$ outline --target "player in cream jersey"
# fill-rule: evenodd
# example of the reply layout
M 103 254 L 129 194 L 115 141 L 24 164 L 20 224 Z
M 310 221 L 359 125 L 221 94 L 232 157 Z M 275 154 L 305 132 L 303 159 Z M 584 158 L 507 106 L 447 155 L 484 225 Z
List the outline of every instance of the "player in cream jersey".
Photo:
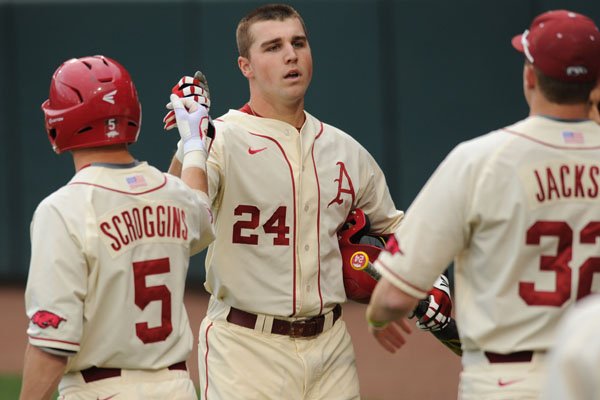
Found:
M 566 307 L 592 292 L 600 292 L 600 286 L 592 286 L 594 273 L 594 257 L 598 254 L 596 240 L 600 227 L 600 207 L 596 206 L 600 198 L 600 127 L 592 121 L 564 122 L 541 116 L 533 116 L 514 125 L 460 145 L 450 154 L 427 183 L 398 232 L 399 252 L 383 252 L 378 259 L 386 277 L 414 296 L 421 296 L 428 288 L 426 282 L 433 281 L 456 254 L 455 271 L 457 291 L 455 302 L 458 310 L 457 319 L 464 351 L 481 349 L 501 353 L 550 348 L 555 329 Z M 427 217 L 440 207 L 441 201 L 450 212 L 437 217 L 435 224 L 426 223 Z M 431 239 L 418 242 L 419 251 L 413 251 L 421 234 Z M 415 265 L 437 268 L 410 268 Z M 570 139 L 574 133 L 579 139 Z
M 208 161 L 209 191 L 213 200 L 216 238 L 222 238 L 208 248 L 206 288 L 214 297 L 249 312 L 290 317 L 315 316 L 332 309 L 334 305 L 346 301 L 340 266 L 340 254 L 336 233 L 351 210 L 360 206 L 370 217 L 372 231 L 389 233 L 399 222 L 402 215 L 393 205 L 382 172 L 370 154 L 355 140 L 340 130 L 323 123 L 306 112 L 306 121 L 300 131 L 285 122 L 251 115 L 248 106 L 240 110 L 232 110 L 215 121 L 217 133 Z
M 117 61 L 101 56 L 67 60 L 57 69 L 51 81 L 49 99 L 42 104 L 48 137 L 56 153 L 70 151 L 76 173 L 67 184 L 43 200 L 36 209 L 31 224 L 31 260 L 25 296 L 25 306 L 29 323 L 20 399 L 49 399 L 58 387 L 60 400 L 133 399 L 163 399 L 196 400 L 197 395 L 186 365 L 194 341 L 183 299 L 190 256 L 204 249 L 214 238 L 207 193 L 206 152 L 197 119 L 208 116 L 205 109 L 173 99 L 184 153 L 182 179 L 164 173 L 133 157 L 127 145 L 137 141 L 141 120 L 141 109 L 135 87 L 127 71 Z
M 556 10 L 539 15 L 524 33 L 513 38 L 512 45 L 526 56 L 523 72 L 523 89 L 530 111 L 529 117 L 512 125 L 458 145 L 438 167 L 407 211 L 405 220 L 377 261 L 384 276 L 375 289 L 367 313 L 369 319 L 385 324 L 406 315 L 431 286 L 441 271 L 454 259 L 456 319 L 463 349 L 459 399 L 538 399 L 545 365 L 546 352 L 553 344 L 553 337 L 562 316 L 577 300 L 600 290 L 597 280 L 600 226 L 600 126 L 588 118 L 590 110 L 589 97 L 600 73 L 600 33 L 594 22 L 586 16 L 565 10 Z M 394 324 L 389 324 L 386 329 L 371 332 L 384 346 L 394 334 Z
M 210 218 L 205 201 L 178 179 L 157 170 L 144 162 L 121 166 L 93 164 L 80 170 L 68 184 L 44 200 L 35 212 L 31 228 L 33 247 L 27 292 L 27 313 L 34 319 L 28 330 L 30 344 L 73 352 L 65 372 L 84 370 L 93 366 L 116 367 L 127 369 L 161 369 L 186 359 L 192 348 L 193 338 L 185 308 L 171 305 L 182 304 L 189 257 L 208 245 L 210 238 Z M 56 327 L 47 330 L 47 325 L 35 318 L 36 313 L 50 310 L 57 318 Z M 50 232 L 48 227 L 61 227 Z M 110 298 L 110 308 L 105 302 Z M 45 239 L 50 233 L 52 240 Z
M 343 303 L 346 299 L 337 233 L 353 208 L 360 207 L 370 216 L 373 233 L 390 234 L 399 225 L 403 213 L 395 208 L 381 170 L 363 147 L 343 132 L 314 118 L 304 110 L 304 96 L 312 76 L 312 55 L 302 16 L 287 4 L 267 4 L 251 11 L 238 22 L 236 37 L 239 51 L 238 66 L 248 81 L 250 98 L 242 110 L 232 110 L 215 121 L 216 134 L 207 163 L 209 190 L 215 221 L 215 242 L 210 246 L 206 261 L 206 288 L 211 294 L 207 315 L 201 323 L 199 335 L 199 379 L 203 399 L 359 399 L 360 392 L 351 338 L 341 315 Z M 196 96 L 201 104 L 208 106 L 206 85 L 200 78 L 183 77 L 172 92 L 185 96 Z M 177 173 L 179 163 L 177 157 L 171 164 L 170 172 Z M 166 129 L 173 124 L 168 113 L 164 120 Z

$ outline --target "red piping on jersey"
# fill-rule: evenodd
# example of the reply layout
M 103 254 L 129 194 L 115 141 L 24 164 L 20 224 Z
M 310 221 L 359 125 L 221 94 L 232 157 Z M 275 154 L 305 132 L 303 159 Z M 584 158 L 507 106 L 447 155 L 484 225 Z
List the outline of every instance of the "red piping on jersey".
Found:
M 245 103 L 239 110 L 241 112 L 243 112 L 250 115 L 260 117 L 262 118 L 262 116 L 255 113 L 250 106 L 249 103 Z
M 214 323 L 210 323 L 206 330 L 205 339 L 206 347 L 206 351 L 204 359 L 205 363 L 205 377 L 206 381 L 204 393 L 204 399 L 206 400 L 209 398 L 207 397 L 208 391 L 208 356 L 209 350 L 208 337 L 208 333 L 211 328 L 212 328 L 213 324 Z
M 427 292 L 408 282 L 397 274 L 396 272 L 390 269 L 387 265 L 380 261 L 378 261 L 381 266 L 383 267 L 395 277 L 399 280 L 403 282 L 403 283 L 417 291 L 423 292 L 425 296 Z
M 294 230 L 293 237 L 293 247 L 294 251 L 292 253 L 294 254 L 293 259 L 293 312 L 288 316 L 293 317 L 296 313 L 296 259 L 295 255 L 296 247 L 296 233 L 297 223 L 296 219 L 297 211 L 295 183 L 292 166 L 284 150 L 277 140 L 271 137 L 251 132 L 249 132 L 251 135 L 259 137 L 270 140 L 275 143 L 280 150 L 289 168 L 292 185 L 293 195 L 293 226 Z
M 503 128 L 502 130 L 506 131 L 507 133 L 512 134 L 549 147 L 558 149 L 581 150 L 600 149 L 600 146 L 590 146 L 584 147 L 576 146 L 578 147 L 572 146 L 567 146 L 555 145 L 533 138 L 521 133 L 509 130 L 510 129 Z
M 71 185 L 77 185 L 75 184 L 83 185 L 87 185 L 92 186 L 111 191 L 123 194 L 134 195 L 134 196 L 146 194 L 160 189 L 166 185 L 167 181 L 167 180 L 166 176 L 163 176 L 164 180 L 163 183 L 156 187 L 145 191 L 136 193 L 132 192 L 123 191 L 111 188 L 96 184 L 85 182 L 72 182 L 68 184 Z
M 54 339 L 43 338 L 34 336 L 30 336 L 30 338 L 37 340 L 48 341 L 52 342 L 63 343 L 68 344 L 75 345 L 79 346 L 80 344 L 81 343 Z
M 314 141 L 311 150 L 311 154 L 315 176 L 317 183 L 318 200 L 317 201 L 317 229 L 318 251 L 317 249 L 318 257 L 318 290 L 320 301 L 320 307 L 319 314 L 321 314 L 323 310 L 323 299 L 321 289 L 321 278 L 320 237 L 320 225 L 321 205 L 320 186 L 319 179 L 314 156 Z M 320 137 L 323 132 L 323 124 L 324 123 L 320 122 L 320 129 L 319 133 L 315 136 L 315 141 Z

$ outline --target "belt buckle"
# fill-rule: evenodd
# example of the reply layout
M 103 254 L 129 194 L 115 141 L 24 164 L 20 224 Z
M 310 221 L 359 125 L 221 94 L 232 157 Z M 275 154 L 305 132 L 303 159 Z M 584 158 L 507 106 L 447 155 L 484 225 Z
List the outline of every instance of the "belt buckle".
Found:
M 313 319 L 294 321 L 290 322 L 290 331 L 289 336 L 293 338 L 307 337 L 314 336 L 318 334 L 317 330 L 318 326 L 318 318 L 313 318 Z
M 290 324 L 290 329 L 289 336 L 292 338 L 299 338 L 304 336 L 304 328 L 306 324 L 305 321 L 291 321 Z

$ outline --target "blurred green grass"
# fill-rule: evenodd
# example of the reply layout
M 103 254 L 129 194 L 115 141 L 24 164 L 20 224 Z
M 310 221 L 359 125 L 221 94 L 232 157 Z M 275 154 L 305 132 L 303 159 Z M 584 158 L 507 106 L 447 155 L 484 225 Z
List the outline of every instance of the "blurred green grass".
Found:
M 0 375 L 0 399 L 7 400 L 18 399 L 20 390 L 21 382 L 21 377 L 17 375 Z
M 19 396 L 21 384 L 21 376 L 17 375 L 0 375 L 0 399 L 5 400 L 18 400 Z M 59 393 L 55 392 L 51 399 L 56 399 Z

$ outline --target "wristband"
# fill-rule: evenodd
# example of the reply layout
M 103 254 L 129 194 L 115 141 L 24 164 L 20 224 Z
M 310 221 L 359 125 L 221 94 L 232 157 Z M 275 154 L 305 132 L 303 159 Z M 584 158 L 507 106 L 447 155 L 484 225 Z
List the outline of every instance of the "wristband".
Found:
M 383 330 L 384 329 L 389 325 L 389 321 L 374 321 L 368 318 L 367 317 L 367 322 L 369 326 L 370 327 L 377 331 Z
M 183 148 L 183 144 L 181 139 L 180 139 L 177 144 L 177 149 L 175 153 L 175 156 L 180 163 L 183 163 L 184 155 Z
M 182 171 L 190 167 L 196 167 L 206 171 L 206 163 L 207 155 L 205 151 L 190 151 L 184 155 L 182 166 Z

